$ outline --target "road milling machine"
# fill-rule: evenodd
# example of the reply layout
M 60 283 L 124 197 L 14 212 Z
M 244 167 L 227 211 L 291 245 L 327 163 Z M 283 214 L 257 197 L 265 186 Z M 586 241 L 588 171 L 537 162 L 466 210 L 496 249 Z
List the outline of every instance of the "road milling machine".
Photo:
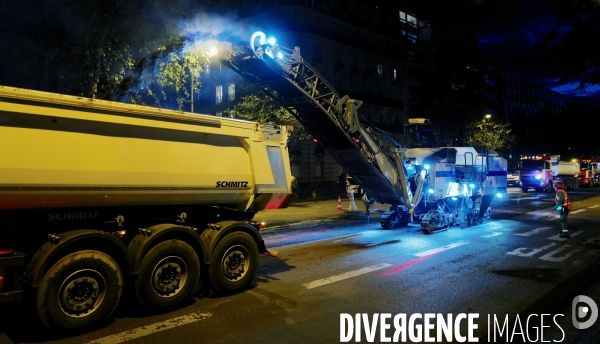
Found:
M 341 95 L 312 67 L 302 58 L 299 47 L 290 49 L 268 41 L 265 33 L 258 31 L 251 36 L 249 44 L 234 48 L 223 62 L 271 96 L 292 113 L 311 135 L 317 138 L 327 151 L 344 170 L 376 202 L 390 205 L 390 209 L 381 214 L 380 225 L 385 229 L 401 227 L 420 219 L 423 232 L 429 234 L 457 223 L 463 227 L 478 224 L 489 216 L 489 205 L 497 192 L 506 192 L 507 162 L 494 153 L 480 152 L 471 147 L 447 147 L 424 149 L 405 149 L 385 132 L 373 126 L 367 126 L 359 120 L 358 110 L 363 101 Z

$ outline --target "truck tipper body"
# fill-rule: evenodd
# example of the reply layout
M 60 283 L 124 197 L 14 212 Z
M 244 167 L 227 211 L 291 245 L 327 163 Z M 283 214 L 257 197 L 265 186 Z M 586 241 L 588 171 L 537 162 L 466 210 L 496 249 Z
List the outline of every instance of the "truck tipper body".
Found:
M 124 288 L 131 288 L 141 306 L 150 311 L 162 311 L 176 307 L 187 301 L 204 281 L 218 292 L 231 293 L 243 290 L 253 280 L 257 270 L 258 254 L 269 254 L 260 236 L 260 225 L 252 221 L 255 212 L 264 209 L 286 207 L 289 201 L 292 180 L 287 149 L 287 131 L 278 125 L 263 125 L 253 122 L 0 86 L 0 209 L 0 303 L 22 300 L 25 294 L 36 298 L 36 311 L 44 324 L 56 331 L 76 330 L 95 325 L 109 317 L 119 302 Z

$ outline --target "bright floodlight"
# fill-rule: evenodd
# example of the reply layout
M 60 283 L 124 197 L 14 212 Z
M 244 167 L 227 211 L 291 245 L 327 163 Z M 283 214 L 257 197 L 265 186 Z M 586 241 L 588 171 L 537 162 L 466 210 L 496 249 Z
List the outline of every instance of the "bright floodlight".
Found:
M 271 44 L 269 45 L 274 45 L 276 43 L 276 39 L 273 37 L 271 37 L 267 39 L 267 43 Z
M 217 50 L 218 51 L 216 47 L 211 47 L 208 53 L 210 55 L 208 56 L 213 56 L 217 54 Z
M 279 52 L 277 55 L 278 58 L 282 59 L 283 57 L 283 53 Z

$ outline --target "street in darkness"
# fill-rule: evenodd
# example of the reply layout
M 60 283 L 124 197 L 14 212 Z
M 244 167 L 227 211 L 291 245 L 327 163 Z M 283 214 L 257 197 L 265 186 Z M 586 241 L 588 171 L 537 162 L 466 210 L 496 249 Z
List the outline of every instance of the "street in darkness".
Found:
M 581 189 L 571 192 L 574 208 L 568 220 L 573 231 L 570 240 L 559 238 L 559 226 L 556 212 L 552 210 L 554 194 L 533 192 L 525 193 L 511 189 L 505 198 L 492 203 L 492 219 L 479 226 L 462 229 L 456 226 L 430 235 L 423 234 L 418 224 L 390 230 L 381 229 L 376 211 L 370 220 L 348 211 L 348 198 L 342 197 L 343 211 L 337 211 L 337 197 L 295 201 L 287 209 L 259 212 L 254 219 L 265 222 L 263 236 L 266 245 L 277 257 L 261 256 L 258 276 L 251 289 L 236 295 L 222 296 L 201 290 L 190 304 L 176 311 L 158 315 L 137 314 L 123 305 L 114 319 L 95 331 L 67 338 L 56 338 L 34 322 L 35 330 L 24 331 L 15 325 L 20 316 L 18 310 L 11 316 L 2 315 L 0 330 L 11 342 L 92 343 L 177 343 L 181 342 L 216 343 L 340 343 L 340 314 L 367 314 L 372 322 L 372 314 L 427 314 L 478 314 L 474 333 L 480 342 L 488 342 L 488 315 L 504 322 L 507 318 L 512 338 L 497 334 L 496 342 L 518 342 L 526 335 L 533 341 L 533 317 L 528 334 L 511 333 L 518 317 L 525 332 L 527 315 L 545 313 L 555 315 L 561 312 L 565 316 L 547 317 L 543 334 L 538 340 L 570 342 L 572 338 L 586 338 L 581 333 L 591 333 L 574 329 L 569 311 L 572 299 L 582 291 L 596 292 L 585 288 L 593 285 L 598 259 L 600 200 L 597 189 Z M 460 322 L 460 334 L 467 335 L 467 321 Z M 394 333 L 393 325 L 386 335 L 391 338 Z M 359 210 L 364 212 L 364 206 L 358 201 Z M 361 341 L 368 342 L 363 330 Z M 377 331 L 375 343 L 381 340 Z

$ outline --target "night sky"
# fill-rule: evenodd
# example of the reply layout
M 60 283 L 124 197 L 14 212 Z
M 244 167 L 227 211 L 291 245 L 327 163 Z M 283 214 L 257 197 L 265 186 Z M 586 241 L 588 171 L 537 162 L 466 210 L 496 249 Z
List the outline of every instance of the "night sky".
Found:
M 510 0 L 504 1 L 482 0 L 478 2 L 487 2 L 486 6 L 479 6 L 473 5 L 474 1 L 454 0 L 426 0 L 431 2 L 433 8 L 439 10 L 440 15 L 447 17 L 449 13 L 456 23 L 470 32 L 483 46 L 496 53 L 500 62 L 507 71 L 569 96 L 596 98 L 600 99 L 600 86 L 596 85 L 586 88 L 586 92 L 572 92 L 579 85 L 575 83 L 569 84 L 561 84 L 551 77 L 551 68 L 547 62 L 547 55 L 541 50 L 536 47 L 536 43 L 540 42 L 545 34 L 549 33 L 556 22 L 554 15 L 543 7 L 547 0 Z

